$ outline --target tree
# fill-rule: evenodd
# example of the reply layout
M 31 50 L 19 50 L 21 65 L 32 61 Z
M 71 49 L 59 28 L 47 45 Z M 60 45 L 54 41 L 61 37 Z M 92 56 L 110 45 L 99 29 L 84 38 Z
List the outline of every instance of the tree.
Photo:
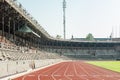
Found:
M 92 34 L 90 33 L 86 36 L 86 40 L 90 41 L 94 41 L 95 40 Z
M 61 39 L 61 36 L 59 35 L 56 36 L 57 39 Z

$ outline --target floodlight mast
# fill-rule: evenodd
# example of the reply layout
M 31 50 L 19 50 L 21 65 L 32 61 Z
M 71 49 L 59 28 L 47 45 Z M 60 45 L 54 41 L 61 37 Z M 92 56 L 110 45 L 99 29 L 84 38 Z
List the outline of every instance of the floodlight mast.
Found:
M 66 14 L 65 16 L 66 11 L 65 10 L 66 6 L 66 2 L 67 1 L 63 0 L 63 22 L 64 34 L 64 39 L 66 39 Z

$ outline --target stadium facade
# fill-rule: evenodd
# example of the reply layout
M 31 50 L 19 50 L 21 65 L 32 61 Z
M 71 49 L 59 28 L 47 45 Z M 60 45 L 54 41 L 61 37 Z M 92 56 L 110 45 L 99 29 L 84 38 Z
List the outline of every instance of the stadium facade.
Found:
M 119 59 L 120 57 L 120 41 L 114 41 L 110 40 L 106 41 L 86 41 L 72 40 L 68 40 L 58 39 L 51 37 L 37 21 L 23 8 L 21 4 L 16 2 L 16 0 L 0 0 L 0 50 L 3 51 L 7 50 L 18 51 L 25 54 L 28 53 L 36 53 L 40 51 L 45 51 L 54 53 L 58 53 L 58 55 L 62 56 L 66 56 L 70 58 L 81 59 Z M 1 55 L 0 58 L 1 60 L 5 57 L 7 56 L 9 60 L 12 57 L 5 55 L 3 55 L 2 51 L 0 54 Z M 8 52 L 9 54 L 9 51 Z

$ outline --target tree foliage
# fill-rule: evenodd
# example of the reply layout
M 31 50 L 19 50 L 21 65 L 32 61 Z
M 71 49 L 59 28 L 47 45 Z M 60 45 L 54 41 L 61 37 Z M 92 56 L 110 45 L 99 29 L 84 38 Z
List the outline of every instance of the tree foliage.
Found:
M 56 37 L 57 39 L 61 39 L 61 35 L 57 35 Z
M 95 40 L 92 34 L 90 33 L 86 36 L 86 40 L 89 41 L 94 41 Z

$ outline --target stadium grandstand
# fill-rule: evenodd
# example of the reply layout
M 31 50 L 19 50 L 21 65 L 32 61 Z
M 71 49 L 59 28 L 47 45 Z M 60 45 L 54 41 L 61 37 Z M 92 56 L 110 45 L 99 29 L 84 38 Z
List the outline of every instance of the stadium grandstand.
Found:
M 0 61 L 13 60 L 11 61 L 22 60 L 33 60 L 52 59 L 80 59 L 103 60 L 101 59 L 115 60 L 120 58 L 120 41 L 115 40 L 97 41 L 93 41 L 75 40 L 68 40 L 58 39 L 54 38 L 48 34 L 40 24 L 23 8 L 21 4 L 16 2 L 16 0 L 0 0 Z
M 101 57 L 102 59 L 104 55 L 109 58 L 115 59 L 119 57 L 120 56 L 119 49 L 120 42 L 115 40 L 116 41 L 107 41 L 105 38 L 105 41 L 89 41 L 81 40 L 83 41 L 75 40 L 68 40 L 56 39 L 50 36 L 38 22 L 24 9 L 23 9 L 21 4 L 17 4 L 16 1 L 12 0 L 1 0 L 0 3 L 0 13 L 1 11 L 0 18 L 0 38 L 1 56 L 0 60 L 5 60 L 4 58 L 8 59 L 12 59 L 14 60 L 11 54 L 12 54 L 13 51 L 17 51 L 20 53 L 24 53 L 25 55 L 29 55 L 26 53 L 39 53 L 39 49 L 41 52 L 41 50 L 49 52 L 59 53 L 59 55 L 61 55 L 69 57 L 79 57 L 86 56 L 87 58 L 89 57 L 94 59 Z M 7 51 L 5 50 L 12 50 L 12 52 Z M 23 56 L 22 59 L 24 59 Z M 102 54 L 100 53 L 103 52 Z M 18 57 L 17 59 L 19 59 Z

